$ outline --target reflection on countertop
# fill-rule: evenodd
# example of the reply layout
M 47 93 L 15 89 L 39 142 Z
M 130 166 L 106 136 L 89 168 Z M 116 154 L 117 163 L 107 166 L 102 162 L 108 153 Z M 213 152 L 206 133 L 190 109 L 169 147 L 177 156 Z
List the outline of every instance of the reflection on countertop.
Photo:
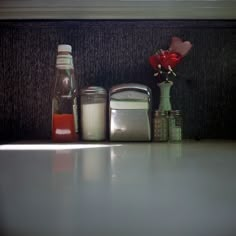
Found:
M 0 145 L 0 225 L 1 235 L 58 235 L 81 235 L 126 236 L 134 235 L 138 236 L 175 235 L 189 236 L 196 235 L 236 235 L 235 215 L 236 209 L 236 187 L 235 183 L 236 175 L 236 141 L 206 141 L 204 142 L 163 143 L 120 143 L 98 144 L 70 144 L 56 145 L 52 144 Z

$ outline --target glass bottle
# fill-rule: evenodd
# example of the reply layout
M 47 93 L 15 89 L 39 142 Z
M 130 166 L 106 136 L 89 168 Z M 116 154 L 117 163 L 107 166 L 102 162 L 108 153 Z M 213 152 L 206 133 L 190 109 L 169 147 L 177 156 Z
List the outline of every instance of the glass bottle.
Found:
M 153 141 L 160 142 L 168 141 L 168 112 L 162 111 L 157 111 L 159 110 L 155 111 L 153 121 Z
M 80 101 L 81 119 L 82 139 L 85 140 L 97 141 L 106 139 L 106 110 L 107 96 L 106 91 L 103 87 L 90 86 L 90 87 L 83 89 L 82 89 L 80 94 L 81 96 Z
M 169 122 L 169 140 L 172 141 L 181 141 L 182 139 L 182 116 L 180 110 L 172 110 L 174 111 L 170 111 Z
M 69 45 L 58 45 L 58 53 L 56 61 L 56 78 L 52 102 L 52 140 L 55 142 L 70 142 L 77 141 L 78 137 L 78 131 L 77 108 L 77 93 L 75 81 L 74 76 L 74 72 L 73 59 L 71 53 L 73 48 Z

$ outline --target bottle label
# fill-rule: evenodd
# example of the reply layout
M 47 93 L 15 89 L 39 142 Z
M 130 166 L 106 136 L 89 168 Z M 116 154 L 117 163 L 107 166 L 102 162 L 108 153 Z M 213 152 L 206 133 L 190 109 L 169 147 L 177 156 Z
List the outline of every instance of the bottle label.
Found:
M 57 58 L 56 63 L 56 67 L 60 69 L 73 69 L 73 60 L 71 55 L 58 55 Z

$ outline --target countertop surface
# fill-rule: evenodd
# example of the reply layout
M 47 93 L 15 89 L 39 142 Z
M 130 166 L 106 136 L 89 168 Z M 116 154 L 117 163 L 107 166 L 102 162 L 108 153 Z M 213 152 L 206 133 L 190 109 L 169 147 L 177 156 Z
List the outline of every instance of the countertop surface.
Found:
M 105 144 L 23 145 L 0 145 L 0 235 L 35 236 L 68 236 L 72 235 L 87 236 L 200 236 L 236 236 L 236 141 L 201 141 L 199 142 L 167 143 L 133 143 L 119 144 L 113 143 Z

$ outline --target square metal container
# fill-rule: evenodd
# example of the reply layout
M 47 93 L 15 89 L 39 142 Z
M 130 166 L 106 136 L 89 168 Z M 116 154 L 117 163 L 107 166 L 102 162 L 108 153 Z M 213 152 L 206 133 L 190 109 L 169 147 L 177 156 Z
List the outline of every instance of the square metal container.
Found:
M 109 117 L 110 141 L 151 141 L 151 90 L 147 86 L 140 84 L 128 83 L 130 84 L 123 84 L 115 86 L 110 89 L 109 98 Z

